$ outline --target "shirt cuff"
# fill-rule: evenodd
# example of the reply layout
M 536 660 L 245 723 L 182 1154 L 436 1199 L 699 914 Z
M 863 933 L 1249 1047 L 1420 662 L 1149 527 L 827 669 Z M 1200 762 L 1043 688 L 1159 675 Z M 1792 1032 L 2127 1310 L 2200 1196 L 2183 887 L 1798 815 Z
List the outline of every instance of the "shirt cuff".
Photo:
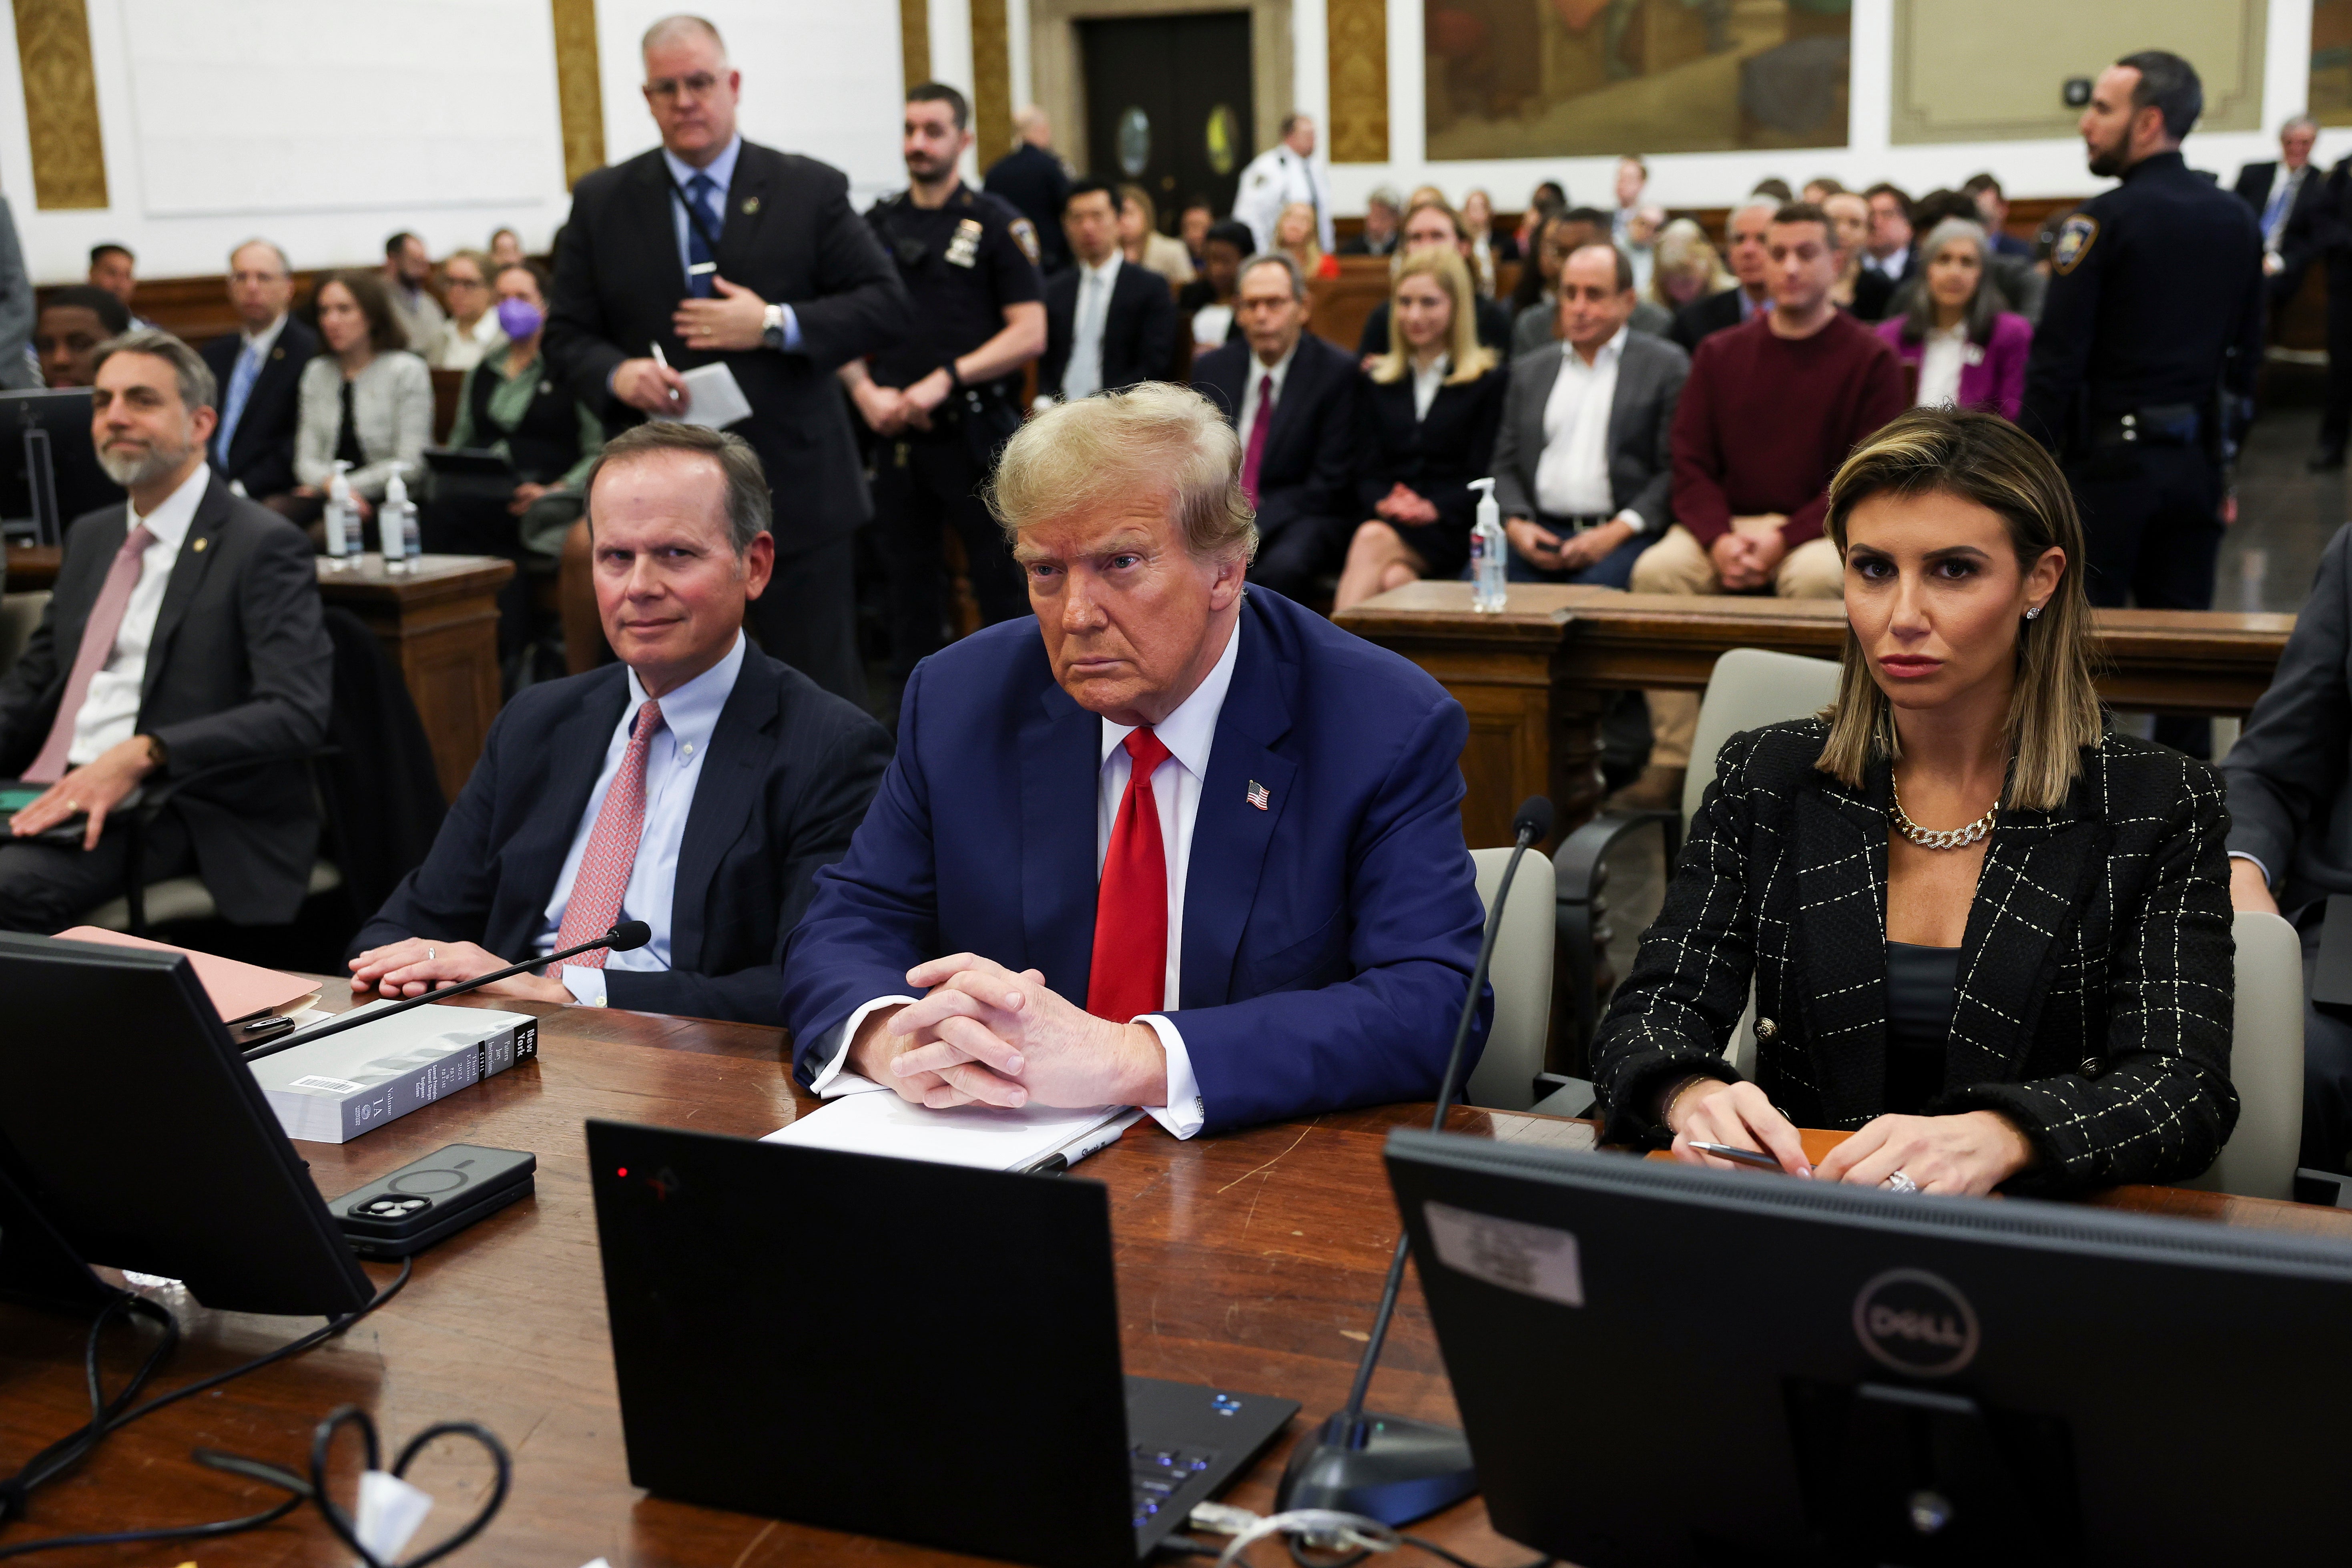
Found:
M 2263 876 L 2266 888 L 2275 890 L 2276 885 L 2265 863 L 2257 857 L 2242 851 L 2228 850 L 2228 858 L 2231 859 L 2242 859 L 2255 865 Z
M 1629 508 L 1621 510 L 1612 521 L 1621 521 L 1629 523 L 1637 536 L 1647 531 L 1647 524 L 1643 515 L 1636 510 Z
M 1184 1042 L 1175 1023 L 1164 1016 L 1151 1015 L 1134 1019 L 1151 1027 L 1159 1038 L 1166 1054 L 1168 1103 L 1164 1106 L 1142 1108 L 1171 1134 L 1181 1140 L 1192 1138 L 1201 1131 L 1205 1121 L 1204 1106 Z
M 918 999 L 910 995 L 887 995 L 862 1005 L 817 1048 L 827 1064 L 813 1075 L 810 1090 L 821 1098 L 832 1098 L 859 1090 L 869 1082 L 857 1074 L 845 1072 L 847 1047 L 868 1015 L 879 1008 L 898 1005 L 910 1005 Z
M 784 352 L 797 352 L 801 349 L 803 341 L 801 330 L 794 309 L 791 304 L 782 304 L 779 306 L 780 319 Z
M 606 974 L 604 968 L 568 963 L 559 967 L 559 975 L 562 983 L 578 1004 L 601 1007 L 608 1005 Z

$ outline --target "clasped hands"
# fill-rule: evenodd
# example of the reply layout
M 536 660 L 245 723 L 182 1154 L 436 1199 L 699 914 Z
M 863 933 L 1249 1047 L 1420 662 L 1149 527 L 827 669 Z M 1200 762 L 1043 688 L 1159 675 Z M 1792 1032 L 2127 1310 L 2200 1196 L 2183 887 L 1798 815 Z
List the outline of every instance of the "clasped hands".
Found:
M 373 992 L 385 998 L 413 997 L 509 966 L 509 962 L 471 942 L 412 938 L 370 949 L 350 960 L 352 989 L 356 993 Z M 567 1004 L 574 999 L 559 978 L 523 973 L 481 987 L 480 994 Z
M 1663 1110 L 1675 1136 L 1671 1152 L 1676 1161 L 1724 1170 L 1749 1169 L 1698 1152 L 1693 1142 L 1713 1142 L 1769 1154 L 1791 1175 L 1877 1187 L 1899 1170 L 1923 1192 L 1980 1196 L 2035 1162 L 2034 1148 L 2012 1122 L 1994 1110 L 1938 1116 L 1881 1115 L 1839 1143 L 1818 1167 L 1808 1163 L 1799 1132 L 1755 1083 L 1706 1080 L 1687 1086 Z
M 941 366 L 904 388 L 888 387 L 865 378 L 853 388 L 853 398 L 870 428 L 878 436 L 893 438 L 910 428 L 929 432 L 932 427 L 930 414 L 945 402 L 954 387 L 947 370 Z
M 1119 1023 L 1089 1015 L 1050 989 L 1034 968 L 1018 973 L 972 953 L 960 953 L 919 964 L 908 972 L 908 985 L 928 988 L 922 1000 L 868 1014 L 850 1045 L 845 1068 L 891 1089 L 910 1102 L 942 1110 L 972 1102 L 1016 1109 L 1030 1103 L 1067 1107 L 1165 1104 L 1167 1090 L 1166 1052 L 1150 1025 Z
M 1595 563 L 1633 535 L 1633 525 L 1619 518 L 1564 537 L 1526 518 L 1514 517 L 1505 521 L 1505 531 L 1513 548 L 1533 565 L 1545 570 L 1579 570 Z
M 1768 585 L 1789 548 L 1780 530 L 1787 520 L 1783 513 L 1731 518 L 1730 528 L 1709 545 L 1708 553 L 1723 589 L 1732 592 L 1752 591 Z

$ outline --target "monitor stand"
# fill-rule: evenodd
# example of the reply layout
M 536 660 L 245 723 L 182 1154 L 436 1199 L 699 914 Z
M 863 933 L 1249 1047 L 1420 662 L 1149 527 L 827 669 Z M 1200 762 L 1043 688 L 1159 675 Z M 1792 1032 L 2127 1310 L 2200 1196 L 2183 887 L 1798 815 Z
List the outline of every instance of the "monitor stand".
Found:
M 1923 1388 L 1868 1383 L 1845 1386 L 1790 1379 L 1786 1389 L 1790 1427 L 1810 1525 L 1826 1551 L 1822 1561 L 1920 1567 L 1998 1561 L 2009 1568 L 2079 1560 L 2080 1523 L 2069 1435 L 2063 1420 L 1992 1411 L 1966 1396 Z
M 0 1297 L 36 1306 L 81 1313 L 104 1305 L 123 1293 L 105 1283 L 58 1234 L 49 1220 L 0 1163 Z

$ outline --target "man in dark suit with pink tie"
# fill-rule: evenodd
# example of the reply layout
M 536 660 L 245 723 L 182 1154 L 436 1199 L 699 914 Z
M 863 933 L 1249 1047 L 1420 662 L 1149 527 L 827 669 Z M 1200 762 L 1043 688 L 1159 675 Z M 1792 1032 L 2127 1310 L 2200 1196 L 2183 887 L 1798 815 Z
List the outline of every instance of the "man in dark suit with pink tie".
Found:
M 1255 541 L 1234 429 L 1196 393 L 1148 384 L 1066 404 L 1034 416 L 1003 454 L 992 500 L 1024 568 L 1037 620 L 988 627 L 919 665 L 906 689 L 897 755 L 845 861 L 827 870 L 783 957 L 784 1010 L 803 1084 L 832 1095 L 866 1078 L 923 1105 L 1140 1105 L 1177 1137 L 1343 1107 L 1431 1098 L 1436 1090 L 1484 923 L 1461 826 L 1463 709 L 1423 671 L 1244 578 Z

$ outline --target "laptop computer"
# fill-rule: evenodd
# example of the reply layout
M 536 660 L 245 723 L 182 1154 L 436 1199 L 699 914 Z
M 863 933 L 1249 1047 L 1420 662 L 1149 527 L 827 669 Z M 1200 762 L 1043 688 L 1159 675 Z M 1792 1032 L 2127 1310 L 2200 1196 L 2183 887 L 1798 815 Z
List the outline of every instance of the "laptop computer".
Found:
M 1247 1466 L 1299 1409 L 1297 1403 L 1223 1388 L 1123 1376 L 1107 1190 L 1086 1178 L 1009 1173 L 592 1120 L 587 1131 L 608 1307 L 631 1481 L 666 1498 L 1054 1568 L 1122 1568 L 1140 1559 Z

